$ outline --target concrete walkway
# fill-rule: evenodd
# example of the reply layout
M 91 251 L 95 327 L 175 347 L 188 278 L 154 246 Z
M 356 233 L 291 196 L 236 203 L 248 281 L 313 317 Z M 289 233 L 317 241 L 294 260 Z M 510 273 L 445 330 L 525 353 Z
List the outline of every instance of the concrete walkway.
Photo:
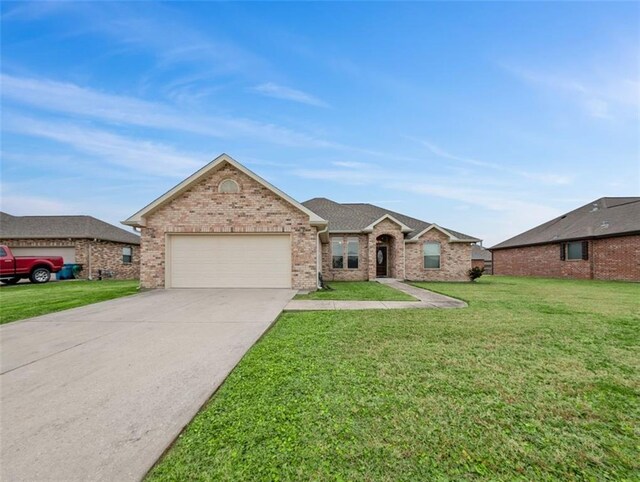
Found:
M 191 289 L 187 290 L 157 290 L 0 326 L 1 357 L 0 394 L 0 481 L 139 481 L 226 377 L 246 352 L 270 326 L 296 291 L 283 289 Z
M 333 310 L 357 310 L 380 309 L 422 309 L 445 308 L 464 308 L 468 305 L 463 301 L 412 286 L 394 279 L 385 278 L 376 280 L 376 281 L 408 294 L 419 300 L 417 301 L 362 301 L 340 300 L 293 300 L 288 303 L 283 311 L 310 311 Z

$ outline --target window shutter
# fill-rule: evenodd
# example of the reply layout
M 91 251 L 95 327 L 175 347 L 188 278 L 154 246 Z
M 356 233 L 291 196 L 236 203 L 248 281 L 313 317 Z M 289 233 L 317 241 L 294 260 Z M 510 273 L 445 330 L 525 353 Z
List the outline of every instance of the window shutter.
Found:
M 560 260 L 564 261 L 565 259 L 565 243 L 561 243 L 560 246 Z
M 587 260 L 589 259 L 588 246 L 588 241 L 583 241 L 582 244 L 582 258 L 583 260 Z

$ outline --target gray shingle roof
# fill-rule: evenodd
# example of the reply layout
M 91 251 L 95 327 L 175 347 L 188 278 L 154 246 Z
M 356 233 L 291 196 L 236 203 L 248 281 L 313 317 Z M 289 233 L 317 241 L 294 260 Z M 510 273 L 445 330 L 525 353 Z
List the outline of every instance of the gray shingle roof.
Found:
M 90 216 L 81 215 L 61 216 L 13 216 L 0 211 L 0 238 L 8 239 L 61 238 L 88 239 L 95 239 L 140 245 L 140 236 Z
M 406 236 L 410 238 L 433 224 L 370 204 L 362 203 L 338 203 L 326 198 L 314 198 L 301 203 L 305 206 L 329 222 L 329 232 L 360 231 L 378 219 L 388 214 L 414 230 Z M 465 241 L 474 242 L 481 241 L 471 236 L 443 227 L 454 236 Z
M 574 210 L 496 245 L 489 249 L 498 249 L 588 238 L 613 236 L 628 233 L 640 232 L 640 197 L 603 197 Z
M 472 245 L 472 260 L 477 260 L 492 261 L 492 253 L 485 248 L 479 245 Z

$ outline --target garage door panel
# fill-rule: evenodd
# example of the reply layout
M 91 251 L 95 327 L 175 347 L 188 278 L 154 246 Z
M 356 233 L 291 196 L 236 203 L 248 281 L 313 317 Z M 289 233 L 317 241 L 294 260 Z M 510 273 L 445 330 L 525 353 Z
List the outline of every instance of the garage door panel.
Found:
M 75 247 L 10 247 L 15 256 L 59 256 L 63 257 L 64 263 L 75 263 Z
M 170 237 L 170 257 L 169 276 L 171 287 L 181 288 L 198 287 L 260 287 L 289 288 L 291 284 L 291 254 L 290 237 L 286 235 L 175 235 Z

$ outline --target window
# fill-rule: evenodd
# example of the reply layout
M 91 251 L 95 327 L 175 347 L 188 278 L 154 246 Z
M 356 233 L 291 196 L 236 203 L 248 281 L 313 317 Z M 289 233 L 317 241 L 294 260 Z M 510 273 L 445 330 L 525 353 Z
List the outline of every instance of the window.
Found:
M 6 251 L 5 250 L 5 249 L 0 247 L 0 257 L 6 257 L 7 255 Z
M 588 260 L 588 242 L 586 241 L 578 242 L 572 242 L 566 243 L 566 260 Z
M 238 184 L 235 180 L 231 179 L 226 179 L 221 181 L 218 187 L 218 191 L 221 193 L 239 193 L 240 189 Z
M 440 243 L 428 242 L 423 245 L 424 259 L 424 269 L 440 269 L 441 248 Z
M 335 269 L 340 269 L 344 268 L 343 242 L 342 239 L 337 239 L 333 238 L 331 242 L 332 256 L 332 267 Z
M 122 260 L 124 264 L 131 264 L 132 262 L 132 247 L 123 247 L 122 252 Z
M 358 238 L 348 238 L 347 243 L 347 267 L 350 269 L 357 269 L 359 262 L 359 242 Z

